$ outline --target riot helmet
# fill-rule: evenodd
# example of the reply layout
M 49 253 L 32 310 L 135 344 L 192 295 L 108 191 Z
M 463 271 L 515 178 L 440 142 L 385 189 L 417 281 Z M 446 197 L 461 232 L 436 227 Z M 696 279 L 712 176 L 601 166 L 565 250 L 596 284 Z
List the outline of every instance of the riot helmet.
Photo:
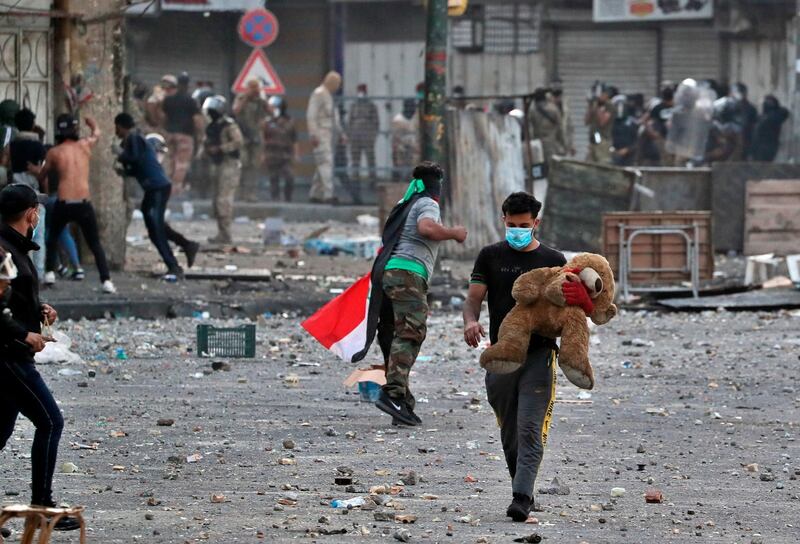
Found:
M 268 100 L 268 105 L 272 114 L 275 118 L 279 117 L 283 115 L 285 111 L 285 100 L 280 96 L 274 95 L 276 96 L 271 96 Z
M 222 95 L 214 95 L 205 99 L 202 107 L 203 113 L 213 120 L 225 115 L 226 100 Z

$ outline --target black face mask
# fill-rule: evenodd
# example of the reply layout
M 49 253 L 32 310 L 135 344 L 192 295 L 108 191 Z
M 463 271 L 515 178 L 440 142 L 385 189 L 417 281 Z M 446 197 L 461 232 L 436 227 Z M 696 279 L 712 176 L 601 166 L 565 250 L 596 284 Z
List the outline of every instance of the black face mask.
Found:
M 2 312 L 7 306 L 9 302 L 11 297 L 11 293 L 12 289 L 10 285 L 4 290 L 4 292 L 0 297 L 0 312 Z
M 27 238 L 28 240 L 32 240 L 34 235 L 34 229 L 33 227 L 29 227 L 27 231 Z
M 440 198 L 441 194 L 442 186 L 442 180 L 440 179 L 433 182 L 425 182 L 426 192 L 431 195 L 431 197 L 436 199 Z

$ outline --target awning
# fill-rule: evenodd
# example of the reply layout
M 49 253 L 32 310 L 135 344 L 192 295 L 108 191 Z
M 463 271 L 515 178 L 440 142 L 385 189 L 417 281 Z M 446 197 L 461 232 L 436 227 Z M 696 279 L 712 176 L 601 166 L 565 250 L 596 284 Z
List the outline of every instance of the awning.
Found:
M 264 0 L 156 0 L 151 3 L 139 0 L 140 2 L 131 6 L 127 10 L 127 14 L 137 14 L 156 15 L 161 11 L 209 12 L 220 11 L 244 11 L 264 6 Z

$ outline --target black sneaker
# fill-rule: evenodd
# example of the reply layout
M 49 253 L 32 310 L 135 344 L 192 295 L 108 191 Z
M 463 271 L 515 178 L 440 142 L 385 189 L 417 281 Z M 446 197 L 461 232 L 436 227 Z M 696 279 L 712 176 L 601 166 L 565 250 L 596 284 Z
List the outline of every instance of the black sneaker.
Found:
M 417 415 L 414 411 L 414 410 L 407 406 L 408 411 L 410 416 L 415 420 L 417 425 L 421 425 L 422 424 L 422 420 Z
M 403 427 L 408 427 L 411 425 L 407 425 L 406 423 L 404 423 L 395 417 L 393 417 L 392 422 L 392 426 Z
M 80 529 L 80 523 L 77 518 L 67 516 L 63 517 L 55 524 L 54 529 L 56 531 L 72 531 Z
M 416 420 L 411 416 L 407 407 L 404 401 L 392 399 L 392 398 L 382 390 L 378 399 L 375 403 L 376 407 L 398 420 L 405 425 L 416 426 L 417 424 Z
M 189 244 L 184 248 L 184 252 L 186 256 L 187 264 L 187 268 L 191 268 L 194 264 L 196 259 L 197 254 L 200 248 L 200 244 L 196 242 L 189 242 Z
M 514 493 L 512 502 L 507 509 L 507 516 L 512 518 L 513 521 L 518 522 L 523 522 L 527 520 L 531 509 L 531 498 L 525 495 Z
M 54 529 L 56 531 L 71 531 L 80 529 L 80 523 L 78 519 L 70 516 L 64 516 L 55 524 Z M 38 506 L 48 508 L 60 508 L 53 500 L 47 500 L 40 503 L 32 503 L 32 506 Z
M 170 270 L 161 278 L 166 282 L 171 283 L 175 283 L 184 279 L 184 274 L 182 269 L 180 267 Z

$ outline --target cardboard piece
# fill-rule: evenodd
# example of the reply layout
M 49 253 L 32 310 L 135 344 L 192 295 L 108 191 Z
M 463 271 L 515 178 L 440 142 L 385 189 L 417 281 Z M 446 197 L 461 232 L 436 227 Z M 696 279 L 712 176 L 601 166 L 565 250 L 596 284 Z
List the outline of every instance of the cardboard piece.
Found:
M 369 368 L 359 368 L 355 370 L 344 380 L 343 385 L 347 387 L 350 387 L 360 382 L 374 382 L 380 385 L 386 385 L 385 370 L 385 365 L 374 365 Z

